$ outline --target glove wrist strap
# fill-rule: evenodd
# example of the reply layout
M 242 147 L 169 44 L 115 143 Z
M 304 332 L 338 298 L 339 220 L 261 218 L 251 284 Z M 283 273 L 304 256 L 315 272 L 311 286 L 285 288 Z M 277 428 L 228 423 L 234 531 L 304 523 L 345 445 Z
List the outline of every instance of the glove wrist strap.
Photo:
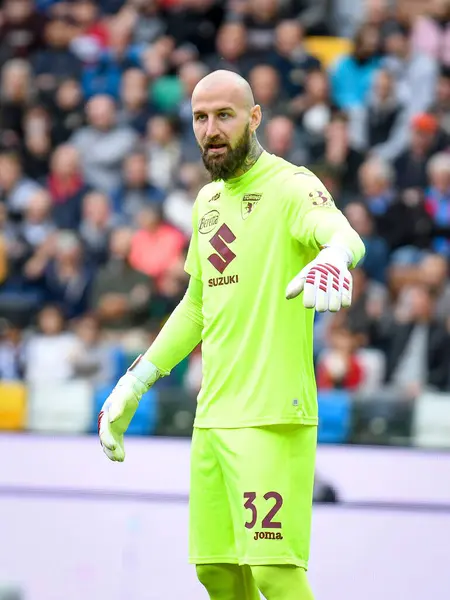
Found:
M 353 255 L 351 251 L 347 248 L 343 246 L 330 243 L 323 246 L 323 249 L 331 250 L 335 253 L 339 253 L 342 258 L 348 267 L 353 264 Z
M 128 369 L 129 374 L 130 373 L 139 381 L 149 389 L 161 376 L 161 373 L 157 367 L 143 357 L 143 355 L 139 355 L 133 363 Z

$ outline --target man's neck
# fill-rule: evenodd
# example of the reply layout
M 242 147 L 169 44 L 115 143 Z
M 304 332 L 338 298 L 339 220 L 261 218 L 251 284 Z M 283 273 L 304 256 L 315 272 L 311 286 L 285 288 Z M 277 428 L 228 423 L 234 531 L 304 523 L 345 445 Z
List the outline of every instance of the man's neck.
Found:
M 241 176 L 251 169 L 257 161 L 261 155 L 263 151 L 262 147 L 257 139 L 256 134 L 253 134 L 251 139 L 249 151 L 241 167 L 234 173 L 232 177 L 233 179 Z

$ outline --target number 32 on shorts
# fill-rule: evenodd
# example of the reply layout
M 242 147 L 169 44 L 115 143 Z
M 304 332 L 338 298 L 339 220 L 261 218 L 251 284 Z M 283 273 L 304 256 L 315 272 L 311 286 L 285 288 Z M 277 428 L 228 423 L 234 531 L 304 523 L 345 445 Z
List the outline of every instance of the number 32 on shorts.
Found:
M 261 529 L 281 529 L 283 524 L 279 521 L 275 521 L 274 518 L 281 508 L 283 504 L 283 498 L 278 492 L 270 491 L 263 495 L 263 497 L 267 502 L 274 501 L 261 521 Z M 258 519 L 258 512 L 255 503 L 257 495 L 255 492 L 245 492 L 243 495 L 245 500 L 244 504 L 244 508 L 250 510 L 250 520 L 244 523 L 247 529 L 252 529 L 256 526 Z M 280 532 L 266 532 L 256 532 L 254 538 L 255 540 L 262 539 L 283 539 L 283 538 Z

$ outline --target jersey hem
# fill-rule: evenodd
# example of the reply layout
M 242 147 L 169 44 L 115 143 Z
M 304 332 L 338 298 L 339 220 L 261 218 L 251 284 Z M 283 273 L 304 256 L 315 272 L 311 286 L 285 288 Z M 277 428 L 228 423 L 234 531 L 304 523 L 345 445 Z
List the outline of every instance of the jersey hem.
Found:
M 236 557 L 205 557 L 199 558 L 190 556 L 188 559 L 189 564 L 205 564 L 218 563 L 235 564 L 239 564 L 239 559 Z
M 318 417 L 300 417 L 296 419 L 291 418 L 287 419 L 276 419 L 272 418 L 258 419 L 231 424 L 227 424 L 205 421 L 207 422 L 195 420 L 193 426 L 197 428 L 218 429 L 234 429 L 269 425 L 288 424 L 294 424 L 316 426 L 318 425 Z
M 293 558 L 267 557 L 262 557 L 252 558 L 246 558 L 240 559 L 238 564 L 241 566 L 243 565 L 256 566 L 279 565 L 292 565 L 303 568 L 306 572 L 308 569 L 308 565 L 307 561 L 302 560 Z
M 236 557 L 220 557 L 215 556 L 213 557 L 204 557 L 200 558 L 194 557 L 188 557 L 188 564 L 216 564 L 220 563 L 231 564 L 255 566 L 280 565 L 293 565 L 302 568 L 306 571 L 308 570 L 308 561 L 290 558 L 270 557 L 246 558 L 239 559 Z

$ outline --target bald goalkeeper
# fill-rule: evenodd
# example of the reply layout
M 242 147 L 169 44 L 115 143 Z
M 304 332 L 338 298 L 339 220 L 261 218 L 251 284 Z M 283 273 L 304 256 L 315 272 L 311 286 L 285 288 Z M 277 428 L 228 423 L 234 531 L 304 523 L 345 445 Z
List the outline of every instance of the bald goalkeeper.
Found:
M 313 311 L 336 311 L 351 304 L 352 281 L 350 271 L 364 255 L 364 244 L 336 206 L 322 182 L 306 168 L 292 164 L 263 150 L 256 136 L 262 114 L 246 81 L 232 72 L 215 71 L 199 82 L 192 96 L 193 126 L 201 155 L 212 181 L 199 192 L 193 210 L 193 232 L 185 267 L 190 279 L 187 292 L 148 351 L 134 362 L 112 392 L 99 415 L 99 435 L 105 453 L 112 461 L 124 461 L 124 435 L 143 394 L 202 342 L 203 381 L 198 400 L 191 451 L 190 558 L 211 600 L 258 600 L 260 591 L 267 600 L 311 600 L 313 596 L 307 581 L 318 415 L 313 360 Z

